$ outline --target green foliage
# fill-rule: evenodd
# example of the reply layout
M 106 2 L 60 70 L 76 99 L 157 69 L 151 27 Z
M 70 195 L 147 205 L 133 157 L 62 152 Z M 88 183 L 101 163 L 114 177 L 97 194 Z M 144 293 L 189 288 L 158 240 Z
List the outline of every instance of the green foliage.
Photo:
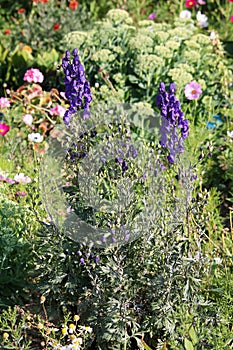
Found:
M 209 350 L 214 349 L 218 350 L 225 349 L 232 349 L 233 342 L 232 333 L 232 300 L 233 296 L 232 291 L 232 281 L 228 278 L 232 272 L 232 260 L 226 258 L 218 260 L 213 259 L 209 273 L 207 285 L 203 286 L 203 290 L 206 290 L 208 298 L 211 303 L 208 308 L 206 307 L 202 309 L 198 308 L 190 309 L 188 305 L 184 305 L 177 310 L 176 320 L 178 325 L 177 330 L 177 334 L 169 342 L 169 349 L 178 349 L 187 350 L 192 349 L 196 350 L 209 349 Z
M 27 298 L 27 290 L 29 286 L 29 282 L 28 280 L 32 266 L 32 247 L 30 243 L 30 224 L 29 226 L 30 219 L 29 212 L 20 207 L 18 204 L 2 196 L 0 198 L 0 224 L 1 228 L 0 239 L 0 262 L 1 266 L 0 283 L 0 306 L 13 305 L 16 303 L 21 302 Z
M 198 310 L 205 318 L 205 312 L 210 312 L 210 305 L 205 299 L 206 295 L 202 290 L 202 282 L 209 273 L 209 258 L 205 251 L 209 241 L 207 220 L 211 223 L 210 214 L 214 221 L 218 220 L 218 212 L 213 212 L 217 195 L 213 192 L 210 196 L 199 194 L 199 200 L 194 205 L 190 204 L 186 209 L 187 223 L 183 219 L 181 205 L 174 221 L 173 203 L 170 199 L 175 196 L 173 186 L 175 173 L 171 172 L 163 186 L 155 203 L 160 203 L 153 212 L 147 213 L 147 221 L 151 223 L 152 230 L 146 235 L 146 226 L 142 237 L 127 246 L 92 250 L 92 254 L 101 256 L 97 265 L 93 260 L 88 258 L 91 254 L 87 247 L 77 245 L 53 230 L 52 225 L 46 234 L 47 240 L 41 240 L 36 250 L 38 258 L 40 288 L 44 294 L 63 305 L 70 302 L 73 309 L 81 315 L 81 319 L 93 327 L 96 337 L 96 345 L 101 349 L 112 349 L 133 348 L 136 343 L 142 345 L 143 333 L 145 336 L 145 344 L 156 349 L 168 339 L 175 337 L 177 330 L 177 310 L 185 305 L 188 310 Z M 187 349 L 195 337 L 195 333 L 192 328 L 184 343 Z M 81 250 L 84 263 L 80 263 L 78 250 Z M 49 268 L 44 268 L 49 261 Z M 54 240 L 55 235 L 60 240 Z
M 102 249 L 94 248 L 72 241 L 47 218 L 40 201 L 40 195 L 34 183 L 28 187 L 28 198 L 15 198 L 15 187 L 1 182 L 1 191 L 8 195 L 0 197 L 0 262 L 1 266 L 0 285 L 0 307 L 28 302 L 30 295 L 45 294 L 51 315 L 67 309 L 80 315 L 82 323 L 93 327 L 94 338 L 86 346 L 101 350 L 141 349 L 220 350 L 232 347 L 232 236 L 232 213 L 229 207 L 232 202 L 233 167 L 232 104 L 232 68 L 217 34 L 214 40 L 210 40 L 209 35 L 195 26 L 195 20 L 183 20 L 175 16 L 184 8 L 180 1 L 107 1 L 85 1 L 72 13 L 65 1 L 51 1 L 47 4 L 12 3 L 5 12 L 6 2 L 1 0 L 0 18 L 3 24 L 0 36 L 0 82 L 17 85 L 23 82 L 23 75 L 29 67 L 40 68 L 46 76 L 44 87 L 63 89 L 63 74 L 54 72 L 65 50 L 78 47 L 93 94 L 93 105 L 109 101 L 134 103 L 138 112 L 146 106 L 154 110 L 159 81 L 176 83 L 183 110 L 190 123 L 190 134 L 185 143 L 188 151 L 185 164 L 190 164 L 186 182 L 178 176 L 186 170 L 181 167 L 166 168 L 161 192 L 153 194 L 154 210 L 147 212 L 143 221 L 141 238 L 125 246 Z M 28 144 L 27 135 L 31 130 L 21 122 L 22 113 L 31 112 L 34 118 L 33 130 L 41 132 L 40 125 L 44 127 L 45 147 L 49 133 L 44 124 L 51 126 L 60 121 L 51 119 L 48 109 L 55 103 L 61 103 L 61 99 L 43 91 L 32 101 L 26 98 L 31 93 L 29 86 L 3 116 L 11 126 L 10 132 L 2 140 L 1 168 L 7 173 L 15 175 L 15 167 L 34 175 L 34 166 L 38 166 L 40 155 L 46 148 Z M 48 349 L 57 345 L 50 340 L 56 340 L 62 344 L 69 339 L 55 333 L 52 323 L 15 308 L 3 311 L 0 317 L 0 331 L 9 333 L 3 344 L 6 349 L 33 349 L 26 334 L 32 334 L 37 341 L 44 339 Z M 194 79 L 200 84 L 203 91 L 198 101 L 188 101 L 184 96 L 184 85 Z M 214 11 L 215 17 L 210 18 L 211 26 L 217 18 L 226 19 L 225 10 L 226 1 L 207 2 L 202 11 Z M 153 142 L 153 130 L 149 132 L 144 126 L 133 131 L 146 145 L 143 152 L 147 154 L 147 146 Z M 112 200 L 115 194 L 110 172 L 105 171 L 101 189 Z M 219 30 L 225 39 L 230 40 L 228 23 Z M 208 129 L 208 122 L 215 122 L 214 114 L 219 114 L 221 122 L 216 122 L 213 129 Z M 156 22 L 145 19 L 151 11 L 158 13 Z M 69 315 L 60 320 L 66 328 L 72 320 Z M 89 10 L 93 19 L 100 20 L 88 28 Z M 26 14 L 17 14 L 18 6 L 26 7 Z M 137 184 L 138 200 L 144 186 Z M 7 36 L 4 31 L 8 26 L 13 31 Z M 52 28 L 55 22 L 61 26 L 57 31 Z M 33 325 L 31 329 L 27 329 L 29 320 Z M 98 19 L 108 11 L 104 20 Z M 184 197 L 177 196 L 179 189 Z M 13 12 L 13 24 L 9 22 Z M 132 214 L 130 206 L 126 214 Z M 43 315 L 47 315 L 43 304 Z M 111 126 L 112 134 L 117 131 Z M 174 20 L 171 25 L 171 14 Z
M 110 96 L 129 102 L 146 101 L 154 107 L 157 93 L 156 87 L 161 80 L 168 84 L 171 80 L 177 84 L 178 94 L 187 117 L 194 120 L 195 125 L 203 125 L 212 118 L 213 114 L 218 113 L 222 107 L 223 101 L 230 101 L 229 83 L 233 74 L 228 66 L 221 43 L 217 36 L 216 43 L 211 42 L 208 35 L 199 33 L 191 20 L 185 20 L 177 19 L 173 25 L 165 23 L 156 23 L 147 20 L 139 21 L 138 27 L 134 26 L 131 18 L 125 10 L 109 10 L 105 20 L 96 23 L 95 28 L 87 31 L 69 33 L 64 39 L 67 48 L 71 50 L 77 46 L 85 66 L 85 71 L 91 83 L 94 99 L 99 100 L 109 100 Z M 199 82 L 203 91 L 198 103 L 187 101 L 183 93 L 184 86 L 192 80 Z
M 28 338 L 26 332 L 26 328 L 28 328 L 27 324 L 29 320 L 29 313 L 25 313 L 17 307 L 12 308 L 8 307 L 10 308 L 3 310 L 0 316 L 0 330 L 1 334 L 0 337 L 1 341 L 1 345 L 4 346 L 4 349 L 13 349 L 18 350 L 22 349 L 24 350 L 28 350 L 32 349 L 31 344 L 32 343 Z

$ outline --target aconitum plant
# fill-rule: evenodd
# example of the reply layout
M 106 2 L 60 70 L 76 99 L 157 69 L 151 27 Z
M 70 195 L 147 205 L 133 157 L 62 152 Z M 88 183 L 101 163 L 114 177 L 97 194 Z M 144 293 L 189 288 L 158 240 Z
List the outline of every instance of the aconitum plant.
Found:
M 160 132 L 161 130 L 161 136 L 160 143 L 163 148 L 168 148 L 169 150 L 168 160 L 170 163 L 174 163 L 176 154 L 184 152 L 183 140 L 188 137 L 188 120 L 184 118 L 184 114 L 181 109 L 180 102 L 176 98 L 174 93 L 175 93 L 176 88 L 174 83 L 171 83 L 169 87 L 169 92 L 166 91 L 165 83 L 161 82 L 159 89 L 159 94 L 157 95 L 156 102 L 157 107 L 160 109 L 162 118 Z M 178 135 L 178 129 L 182 130 L 181 131 L 181 136 Z
M 78 49 L 74 49 L 72 53 L 74 57 L 71 63 L 71 56 L 69 51 L 66 51 L 65 57 L 62 60 L 62 65 L 65 76 L 64 82 L 65 84 L 65 97 L 69 100 L 70 106 L 64 115 L 63 119 L 65 124 L 69 125 L 73 114 L 75 114 L 79 108 L 83 107 L 83 99 L 85 100 L 84 105 L 84 117 L 89 117 L 89 105 L 92 99 L 89 82 L 86 79 L 83 65 L 80 63 L 80 59 L 78 53 Z

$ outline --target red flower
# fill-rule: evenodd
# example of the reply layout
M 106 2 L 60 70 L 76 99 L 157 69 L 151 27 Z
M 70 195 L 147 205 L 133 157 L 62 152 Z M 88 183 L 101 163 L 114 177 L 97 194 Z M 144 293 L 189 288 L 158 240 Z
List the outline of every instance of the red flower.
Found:
M 10 29 L 6 29 L 4 32 L 5 35 L 7 35 L 11 34 L 11 30 Z
M 21 14 L 21 13 L 25 13 L 27 11 L 23 8 L 19 8 L 21 9 L 18 9 L 18 13 Z
M 197 0 L 186 0 L 185 5 L 186 7 L 191 8 L 197 5 Z
M 233 2 L 233 0 L 228 0 L 228 2 Z
M 10 129 L 10 127 L 4 123 L 3 123 L 1 124 L 0 125 L 0 135 L 5 135 Z
M 20 32 L 21 35 L 24 35 L 24 31 L 22 29 Z
M 233 16 L 230 16 L 230 21 L 233 22 Z
M 56 30 L 54 31 L 59 30 L 60 26 L 60 24 L 56 23 L 53 25 L 53 29 Z
M 74 0 L 75 1 L 70 1 L 69 6 L 70 9 L 72 10 L 76 10 L 78 7 L 78 2 Z
M 41 0 L 42 3 L 48 3 L 50 1 L 48 0 Z
M 34 3 L 39 3 L 41 1 L 39 0 L 33 0 Z

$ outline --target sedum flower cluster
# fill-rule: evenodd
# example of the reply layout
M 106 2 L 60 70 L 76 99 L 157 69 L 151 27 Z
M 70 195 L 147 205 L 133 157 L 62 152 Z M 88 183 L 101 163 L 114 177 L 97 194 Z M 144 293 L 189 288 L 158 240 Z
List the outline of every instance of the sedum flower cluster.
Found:
M 165 84 L 161 81 L 159 88 L 159 94 L 157 95 L 156 102 L 157 107 L 160 109 L 162 119 L 160 131 L 161 131 L 161 138 L 160 143 L 163 148 L 168 148 L 169 150 L 168 160 L 170 163 L 174 163 L 176 154 L 182 153 L 184 150 L 183 140 L 188 137 L 188 120 L 184 118 L 184 114 L 181 109 L 180 102 L 176 98 L 174 93 L 176 89 L 174 82 L 170 84 L 168 93 L 166 90 Z M 178 135 L 178 128 L 181 129 L 181 133 L 180 138 Z

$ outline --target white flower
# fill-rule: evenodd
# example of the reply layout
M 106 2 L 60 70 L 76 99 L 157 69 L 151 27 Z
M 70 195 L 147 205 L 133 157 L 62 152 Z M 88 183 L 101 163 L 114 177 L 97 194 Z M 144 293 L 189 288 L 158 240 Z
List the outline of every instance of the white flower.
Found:
M 208 27 L 208 17 L 204 14 L 203 14 L 199 11 L 198 10 L 196 17 L 197 21 L 199 26 L 203 28 Z
M 179 17 L 183 19 L 191 19 L 191 12 L 188 10 L 183 10 L 182 12 L 181 10 Z
M 215 40 L 216 38 L 216 34 L 214 30 L 212 30 L 210 34 L 210 40 Z
M 70 324 L 69 327 L 69 334 L 71 334 L 75 331 L 76 327 L 74 324 Z
M 16 174 L 14 177 L 14 180 L 19 183 L 27 184 L 31 182 L 31 178 L 27 176 L 26 176 L 22 173 L 18 173 L 20 174 Z
M 217 264 L 221 264 L 222 263 L 222 259 L 218 257 L 214 258 L 215 263 Z
M 29 141 L 39 143 L 43 141 L 43 136 L 39 133 L 32 133 L 28 135 L 28 139 Z
M 227 134 L 229 138 L 233 138 L 233 130 L 231 131 L 227 131 Z
M 76 346 L 84 344 L 83 343 L 83 339 L 81 337 L 77 337 L 79 338 L 74 338 L 76 339 L 72 340 L 72 343 L 76 345 Z
M 84 331 L 91 333 L 92 332 L 92 328 L 88 326 L 80 326 L 80 330 L 81 329 Z
M 33 118 L 31 114 L 26 114 L 22 116 L 22 119 L 25 124 L 30 126 L 32 124 L 33 120 Z

